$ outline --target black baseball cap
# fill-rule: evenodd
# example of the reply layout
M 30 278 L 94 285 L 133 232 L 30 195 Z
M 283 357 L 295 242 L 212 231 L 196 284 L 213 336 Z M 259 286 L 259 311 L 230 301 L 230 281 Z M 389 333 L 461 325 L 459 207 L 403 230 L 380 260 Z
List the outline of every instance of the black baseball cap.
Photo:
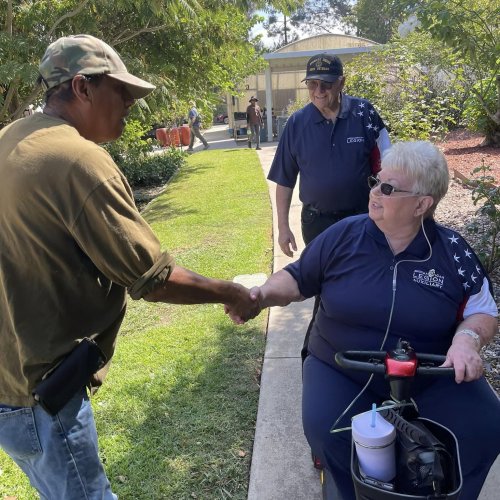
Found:
M 311 80 L 320 80 L 328 82 L 335 82 L 339 77 L 343 75 L 343 66 L 339 57 L 330 55 L 325 53 L 321 53 L 311 57 L 307 63 L 306 76 L 302 81 Z

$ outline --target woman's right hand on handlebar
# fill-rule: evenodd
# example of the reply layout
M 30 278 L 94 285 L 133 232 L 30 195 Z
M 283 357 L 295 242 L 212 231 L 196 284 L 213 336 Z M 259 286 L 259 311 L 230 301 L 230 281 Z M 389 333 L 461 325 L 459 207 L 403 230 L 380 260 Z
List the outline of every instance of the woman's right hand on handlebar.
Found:
M 445 362 L 440 366 L 445 367 L 453 367 L 455 371 L 455 380 L 457 383 L 468 382 L 478 379 L 483 375 L 483 364 L 480 356 L 477 350 L 475 340 L 462 334 L 454 338 L 452 344 L 448 350 Z

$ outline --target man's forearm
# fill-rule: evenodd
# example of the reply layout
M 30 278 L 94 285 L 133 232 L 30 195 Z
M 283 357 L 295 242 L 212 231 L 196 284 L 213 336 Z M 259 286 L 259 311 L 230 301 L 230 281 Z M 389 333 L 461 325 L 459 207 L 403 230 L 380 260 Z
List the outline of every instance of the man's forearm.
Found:
M 293 191 L 293 189 L 288 187 L 283 186 L 278 184 L 276 187 L 276 208 L 278 220 L 278 228 L 289 228 L 289 214 Z
M 144 300 L 154 302 L 163 302 L 177 304 L 227 303 L 233 302 L 235 296 L 241 293 L 240 286 L 232 282 L 205 277 L 177 265 L 173 270 L 168 280 L 144 297 Z

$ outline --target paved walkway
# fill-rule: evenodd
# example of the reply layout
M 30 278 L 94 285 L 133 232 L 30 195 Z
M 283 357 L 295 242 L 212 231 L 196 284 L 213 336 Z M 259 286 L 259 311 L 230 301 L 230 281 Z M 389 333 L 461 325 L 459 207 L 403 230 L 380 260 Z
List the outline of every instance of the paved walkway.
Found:
M 300 352 L 305 331 L 311 315 L 312 299 L 299 303 L 294 303 L 284 308 L 276 307 L 270 309 L 266 347 L 262 372 L 260 395 L 249 485 L 248 500 L 319 500 L 321 496 L 318 472 L 313 468 L 308 446 L 303 435 L 301 420 L 301 367 Z M 277 232 L 275 210 L 275 183 L 268 182 L 271 201 L 273 206 L 274 262 L 273 269 L 277 271 L 296 258 L 303 248 L 300 227 L 300 204 L 296 191 L 292 199 L 290 215 L 291 225 L 300 249 L 292 260 L 281 252 L 277 240 Z M 246 141 L 235 142 L 227 133 L 227 126 L 220 125 L 203 132 L 212 149 L 248 147 Z M 492 469 L 478 500 L 495 500 L 500 498 L 500 457 Z M 257 152 L 266 178 L 278 143 L 261 143 L 262 150 Z M 195 151 L 202 150 L 202 143 L 196 142 Z

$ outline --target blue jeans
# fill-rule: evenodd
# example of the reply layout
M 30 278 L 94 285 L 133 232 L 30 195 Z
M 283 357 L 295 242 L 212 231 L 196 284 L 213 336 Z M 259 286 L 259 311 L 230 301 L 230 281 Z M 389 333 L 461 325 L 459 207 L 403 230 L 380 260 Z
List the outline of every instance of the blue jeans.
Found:
M 112 493 L 110 484 L 106 476 L 98 454 L 97 434 L 91 406 L 85 388 L 73 397 L 58 414 L 53 417 L 39 406 L 18 408 L 0 405 L 0 447 L 10 456 L 29 478 L 31 484 L 39 493 L 42 500 L 92 500 L 96 499 L 113 500 L 119 498 Z

